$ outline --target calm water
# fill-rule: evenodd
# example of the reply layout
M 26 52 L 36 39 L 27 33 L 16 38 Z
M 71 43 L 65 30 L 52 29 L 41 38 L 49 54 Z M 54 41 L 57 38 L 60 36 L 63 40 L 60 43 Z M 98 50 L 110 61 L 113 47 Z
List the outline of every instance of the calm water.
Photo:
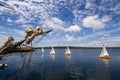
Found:
M 15 53 L 5 55 L 1 61 L 0 59 L 0 63 L 4 63 L 8 64 L 8 68 L 7 66 L 6 69 L 2 70 L 0 70 L 0 80 L 116 80 L 120 79 L 120 49 L 108 49 L 109 54 L 112 56 L 112 59 L 108 60 L 101 60 L 100 61 L 99 56 L 101 49 L 70 49 L 72 53 L 72 55 L 70 56 L 66 56 L 64 55 L 65 49 L 55 49 L 56 53 L 56 55 L 55 56 L 51 56 L 49 55 L 50 49 L 45 49 L 45 50 L 44 54 L 41 54 L 41 49 L 37 49 L 35 52 Z

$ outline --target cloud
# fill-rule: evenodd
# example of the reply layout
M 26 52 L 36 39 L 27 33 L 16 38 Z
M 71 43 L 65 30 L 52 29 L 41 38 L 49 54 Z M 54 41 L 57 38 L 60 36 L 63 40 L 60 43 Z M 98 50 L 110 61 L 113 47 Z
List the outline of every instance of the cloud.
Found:
M 0 34 L 0 48 L 2 46 L 5 41 L 6 39 L 7 41 L 7 37 L 9 36 Z
M 90 2 L 86 2 L 85 9 L 88 9 L 91 5 L 91 3 Z
M 24 24 L 29 22 L 29 20 L 26 20 L 23 16 L 19 16 L 19 18 L 14 22 L 20 24 Z
M 54 17 L 55 18 L 47 19 L 43 22 L 44 26 L 46 26 L 53 29 L 60 30 L 64 30 L 64 26 L 63 28 L 64 22 L 63 21 L 59 19 Z
M 14 10 L 11 10 L 6 8 L 0 7 L 0 12 L 1 20 L 5 22 L 7 25 L 1 24 L 1 26 L 5 26 L 5 28 L 8 28 L 8 31 L 3 29 L 0 28 L 0 34 L 5 36 L 5 34 L 9 31 L 10 32 L 9 34 L 16 36 L 14 37 L 24 36 L 24 32 L 21 30 L 24 29 L 25 31 L 25 28 L 30 26 L 31 27 L 37 26 L 41 26 L 45 28 L 49 28 L 54 29 L 54 32 L 51 32 L 45 39 L 50 41 L 52 37 L 53 38 L 56 39 L 57 37 L 59 42 L 59 40 L 63 40 L 65 39 L 60 39 L 62 34 L 66 39 L 70 40 L 74 39 L 72 38 L 78 39 L 79 36 L 79 40 L 83 41 L 87 40 L 90 41 L 90 39 L 95 40 L 97 36 L 97 38 L 101 38 L 101 36 L 107 36 L 111 37 L 112 36 L 111 33 L 115 34 L 117 30 L 115 30 L 119 25 L 119 18 L 118 14 L 120 13 L 119 6 L 119 1 L 117 0 L 114 1 L 114 0 L 109 1 L 109 0 L 96 1 L 92 0 L 93 1 L 88 0 L 84 1 L 80 0 L 75 1 L 73 0 L 28 0 L 7 0 L 3 2 L 7 3 L 10 7 L 14 8 Z M 63 8 L 64 8 L 68 10 L 68 14 L 66 14 L 59 13 L 62 11 L 64 12 Z M 72 33 L 70 32 L 75 32 L 71 35 L 64 35 L 70 33 Z M 91 29 L 95 30 L 99 30 L 97 32 L 91 31 Z M 69 19 L 71 20 L 67 20 L 67 16 L 71 17 Z M 86 33 L 83 35 L 79 35 L 78 31 L 81 34 Z M 74 17 L 69 16 L 71 13 Z M 7 26 L 8 24 L 12 24 L 11 25 Z M 87 28 L 92 28 L 90 29 L 85 29 Z M 65 18 L 66 20 L 66 21 L 64 20 Z M 12 19 L 13 21 L 13 22 L 11 21 Z M 110 26 L 110 27 L 107 26 L 111 25 Z M 16 29 L 16 30 L 14 29 L 15 27 Z M 114 29 L 114 30 L 111 29 L 115 28 Z M 5 16 L 8 15 L 10 16 Z M 63 16 L 65 17 L 60 17 Z M 75 35 L 76 37 L 73 36 Z M 18 29 L 19 27 L 19 31 Z
M 0 35 L 2 35 L 2 37 L 4 37 L 4 38 L 6 37 L 7 38 L 8 36 L 13 36 L 16 39 L 16 38 L 19 38 L 20 39 L 20 38 L 23 38 L 25 36 L 25 31 L 21 29 L 16 29 L 16 28 L 6 28 L 6 27 L 0 26 Z M 5 39 L 5 40 L 7 40 Z M 18 39 L 17 40 L 18 40 Z
M 81 28 L 77 25 L 73 25 L 65 29 L 65 31 L 70 32 L 80 32 L 81 30 Z
M 14 22 L 9 18 L 8 17 L 7 22 Z
M 102 46 L 100 47 L 102 47 L 103 43 L 105 46 L 112 47 L 119 47 L 120 43 L 120 37 L 108 37 L 106 38 L 100 38 L 99 40 L 88 43 L 87 46 L 98 47 Z
M 120 31 L 120 28 L 115 29 L 110 31 L 99 31 L 83 36 L 77 36 L 77 37 L 73 35 L 75 34 L 67 34 L 63 33 L 64 36 L 61 35 L 61 33 L 57 35 L 59 36 L 57 37 L 55 37 L 57 33 L 55 33 L 52 35 L 47 34 L 50 35 L 44 38 L 46 39 L 42 40 L 42 43 L 46 43 L 43 45 L 47 44 L 45 45 L 51 45 L 55 43 L 57 43 L 58 46 L 60 46 L 60 44 L 65 45 L 69 45 L 73 44 L 75 47 L 75 45 L 80 46 L 85 46 L 92 47 L 90 46 L 94 47 L 97 46 L 101 46 L 105 43 L 105 45 L 110 46 L 119 46 L 119 43 L 120 39 L 118 35 L 118 38 L 115 38 L 115 36 L 113 37 L 111 37 L 110 34 L 116 32 L 116 31 Z M 113 41 L 112 39 L 113 38 Z M 105 41 L 104 40 L 105 38 Z
M 72 41 L 74 38 L 74 37 L 69 35 L 65 35 L 65 37 L 68 41 Z
M 92 38 L 93 39 L 99 36 L 110 37 L 111 32 L 112 33 L 116 33 L 114 32 L 120 31 L 120 28 L 115 28 L 117 29 L 114 29 L 107 31 L 104 30 L 104 31 L 95 32 L 88 35 L 86 35 L 82 37 L 78 37 L 78 39 L 82 40 L 86 40 Z
M 25 37 L 25 31 L 17 29 L 15 29 L 13 30 L 15 34 L 16 34 L 23 37 L 24 35 Z
M 105 15 L 105 16 L 102 17 L 101 21 L 103 22 L 107 22 L 111 20 L 111 18 L 110 17 Z
M 105 26 L 105 24 L 100 21 L 97 15 L 93 16 L 87 16 L 87 17 L 83 19 L 83 26 L 87 28 L 93 28 L 91 29 L 96 30 L 103 29 Z
M 43 25 L 56 30 L 59 30 L 67 32 L 80 32 L 81 30 L 81 28 L 77 25 L 71 25 L 70 27 L 64 28 L 65 23 L 61 20 L 59 18 L 53 17 L 53 18 L 45 20 L 43 23 Z
M 10 0 L 11 4 L 15 4 L 25 6 L 30 6 L 28 3 L 28 2 L 23 1 L 25 2 L 21 1 L 17 1 L 11 0 L 11 2 Z
M 44 2 L 44 0 L 31 0 L 34 2 Z

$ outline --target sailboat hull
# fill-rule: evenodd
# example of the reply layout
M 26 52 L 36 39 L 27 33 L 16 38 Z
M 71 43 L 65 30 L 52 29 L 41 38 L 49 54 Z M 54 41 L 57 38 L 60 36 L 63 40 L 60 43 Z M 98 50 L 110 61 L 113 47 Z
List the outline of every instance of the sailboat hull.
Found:
M 50 53 L 50 55 L 55 55 L 55 53 Z
M 66 57 L 67 56 L 71 55 L 71 53 L 65 53 Z
M 101 53 L 99 57 L 105 59 L 110 59 L 111 57 L 111 55 L 110 57 L 107 51 L 107 50 L 103 44 L 103 47 Z
M 111 57 L 106 55 L 107 56 L 99 56 L 99 58 L 104 59 L 111 59 Z
M 55 55 L 55 51 L 53 47 L 51 49 L 50 55 Z

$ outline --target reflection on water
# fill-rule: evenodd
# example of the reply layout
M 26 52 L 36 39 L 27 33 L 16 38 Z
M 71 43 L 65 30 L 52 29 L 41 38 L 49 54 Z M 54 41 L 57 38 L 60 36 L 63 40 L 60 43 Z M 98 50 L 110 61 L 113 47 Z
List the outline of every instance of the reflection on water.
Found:
M 41 58 L 43 61 L 44 57 L 44 54 L 41 54 Z
M 115 50 L 109 49 L 109 53 L 113 53 L 115 54 L 110 54 L 112 57 L 112 59 L 99 59 L 98 57 L 101 50 L 99 49 L 71 49 L 72 55 L 64 55 L 64 49 L 57 49 L 56 52 L 58 54 L 52 55 L 49 54 L 50 49 L 45 49 L 44 53 L 42 54 L 39 49 L 34 52 L 28 52 L 16 53 L 8 54 L 4 55 L 0 61 L 0 63 L 4 63 L 9 65 L 8 66 L 6 69 L 2 70 L 0 70 L 0 80 L 116 80 L 120 78 L 120 59 L 117 57 L 120 56 L 119 51 L 120 51 L 119 49 Z
M 55 57 L 55 55 L 50 55 L 51 60 L 54 61 Z
M 109 65 L 110 59 L 100 59 L 105 65 L 105 67 L 109 67 Z
M 69 62 L 71 59 L 71 55 L 65 55 L 67 61 Z
M 84 75 L 81 68 L 74 68 L 76 69 L 71 69 L 70 73 L 71 77 L 75 78 L 77 80 L 78 79 L 79 80 L 80 78 L 80 77 L 84 76 Z

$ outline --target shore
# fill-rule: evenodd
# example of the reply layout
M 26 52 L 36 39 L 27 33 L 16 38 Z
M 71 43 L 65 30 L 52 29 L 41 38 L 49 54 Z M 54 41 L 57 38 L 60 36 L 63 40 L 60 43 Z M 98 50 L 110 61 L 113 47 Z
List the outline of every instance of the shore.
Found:
M 101 49 L 103 47 L 88 47 L 76 46 L 69 46 L 70 49 Z M 68 47 L 68 46 L 53 46 L 54 47 L 54 48 L 59 49 L 63 49 L 67 47 Z M 120 47 L 105 47 L 108 49 L 120 49 Z M 42 46 L 46 49 L 50 49 L 52 46 L 47 46 Z M 34 47 L 34 49 L 39 49 L 43 47 L 41 47 Z

